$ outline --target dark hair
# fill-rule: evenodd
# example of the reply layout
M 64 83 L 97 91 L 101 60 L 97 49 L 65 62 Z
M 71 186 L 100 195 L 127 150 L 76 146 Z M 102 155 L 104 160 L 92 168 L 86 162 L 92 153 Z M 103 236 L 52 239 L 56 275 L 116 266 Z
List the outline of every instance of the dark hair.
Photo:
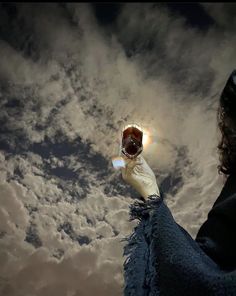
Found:
M 219 173 L 222 173 L 226 175 L 229 175 L 236 172 L 236 70 L 234 70 L 229 77 L 223 90 L 220 97 L 220 102 L 218 110 L 218 125 L 220 129 L 222 136 L 220 141 L 218 145 L 218 149 L 220 156 L 220 164 L 218 168 Z

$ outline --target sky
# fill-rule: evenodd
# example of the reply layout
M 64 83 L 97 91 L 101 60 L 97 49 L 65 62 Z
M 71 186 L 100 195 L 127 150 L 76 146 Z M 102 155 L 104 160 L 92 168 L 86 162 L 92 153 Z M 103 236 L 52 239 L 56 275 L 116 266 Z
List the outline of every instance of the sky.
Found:
M 226 179 L 216 171 L 219 164 L 217 145 L 221 136 L 217 127 L 217 112 L 219 97 L 228 77 L 236 66 L 236 5 L 227 3 L 119 3 L 113 4 L 95 3 L 25 3 L 15 4 L 0 3 L 0 224 L 0 296 L 55 296 L 122 295 L 123 283 L 123 253 L 124 239 L 132 233 L 137 221 L 129 221 L 129 205 L 140 196 L 122 180 L 121 172 L 113 169 L 111 159 L 119 153 L 120 131 L 124 124 L 136 122 L 149 131 L 157 141 L 144 148 L 143 156 L 155 173 L 158 184 L 165 194 L 165 200 L 177 222 L 194 237 L 221 190 Z

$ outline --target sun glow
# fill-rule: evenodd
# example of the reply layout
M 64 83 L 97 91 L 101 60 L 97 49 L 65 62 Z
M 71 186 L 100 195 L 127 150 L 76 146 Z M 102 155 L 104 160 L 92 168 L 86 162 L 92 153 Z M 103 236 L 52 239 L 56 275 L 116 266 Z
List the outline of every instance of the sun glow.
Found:
M 149 132 L 144 130 L 143 133 L 143 140 L 142 141 L 144 149 L 146 147 L 147 147 L 148 144 L 150 144 L 151 140 Z

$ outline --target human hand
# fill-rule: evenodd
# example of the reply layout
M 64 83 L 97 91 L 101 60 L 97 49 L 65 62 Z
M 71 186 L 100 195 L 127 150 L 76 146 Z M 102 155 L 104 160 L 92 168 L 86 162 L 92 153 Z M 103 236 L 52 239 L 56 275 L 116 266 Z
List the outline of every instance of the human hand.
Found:
M 141 196 L 145 199 L 149 196 L 153 194 L 158 194 L 156 195 L 160 196 L 160 192 L 158 187 L 154 173 L 145 160 L 141 155 L 134 159 L 130 159 L 125 156 L 123 156 L 124 159 L 126 164 L 125 168 L 121 168 L 122 174 L 123 179 L 135 189 L 138 191 Z

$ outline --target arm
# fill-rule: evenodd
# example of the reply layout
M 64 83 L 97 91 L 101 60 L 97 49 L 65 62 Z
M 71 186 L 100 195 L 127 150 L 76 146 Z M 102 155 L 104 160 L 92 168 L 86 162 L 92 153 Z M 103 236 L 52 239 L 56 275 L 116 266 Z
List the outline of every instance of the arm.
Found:
M 131 206 L 131 218 L 137 218 L 141 221 L 135 229 L 131 240 L 126 248 L 126 253 L 129 257 L 125 264 L 126 291 L 125 295 L 146 295 L 147 290 L 152 291 L 153 295 L 173 295 L 177 296 L 182 295 L 194 295 L 198 296 L 205 295 L 236 295 L 236 273 L 227 273 L 219 269 L 216 263 L 209 257 L 202 250 L 186 231 L 176 223 L 170 211 L 163 200 L 148 200 L 144 203 L 136 203 Z M 129 292 L 133 289 L 134 294 Z
M 227 286 L 224 278 L 225 274 L 222 274 L 215 263 L 200 249 L 198 245 L 185 230 L 182 229 L 175 221 L 170 211 L 166 205 L 163 202 L 158 209 L 153 214 L 150 218 L 150 222 L 153 226 L 153 234 L 155 238 L 154 242 L 155 250 L 152 250 L 157 253 L 157 264 L 159 278 L 160 292 L 164 295 L 167 290 L 169 295 L 226 295 L 226 290 Z
M 130 169 L 126 175 L 126 181 L 131 184 L 135 184 L 135 187 L 144 198 L 145 202 L 137 202 L 131 206 L 131 219 L 136 218 L 140 221 L 130 238 L 124 252 L 128 257 L 124 265 L 126 282 L 125 291 L 125 295 L 176 295 L 236 295 L 236 271 L 231 273 L 221 270 L 211 257 L 206 254 L 196 241 L 179 225 L 175 221 L 170 211 L 162 199 L 158 199 L 150 200 L 145 193 L 151 188 L 144 188 L 144 179 L 151 179 L 152 189 L 155 182 L 153 178 L 145 168 L 147 164 L 139 163 L 140 168 L 135 170 L 135 165 Z

